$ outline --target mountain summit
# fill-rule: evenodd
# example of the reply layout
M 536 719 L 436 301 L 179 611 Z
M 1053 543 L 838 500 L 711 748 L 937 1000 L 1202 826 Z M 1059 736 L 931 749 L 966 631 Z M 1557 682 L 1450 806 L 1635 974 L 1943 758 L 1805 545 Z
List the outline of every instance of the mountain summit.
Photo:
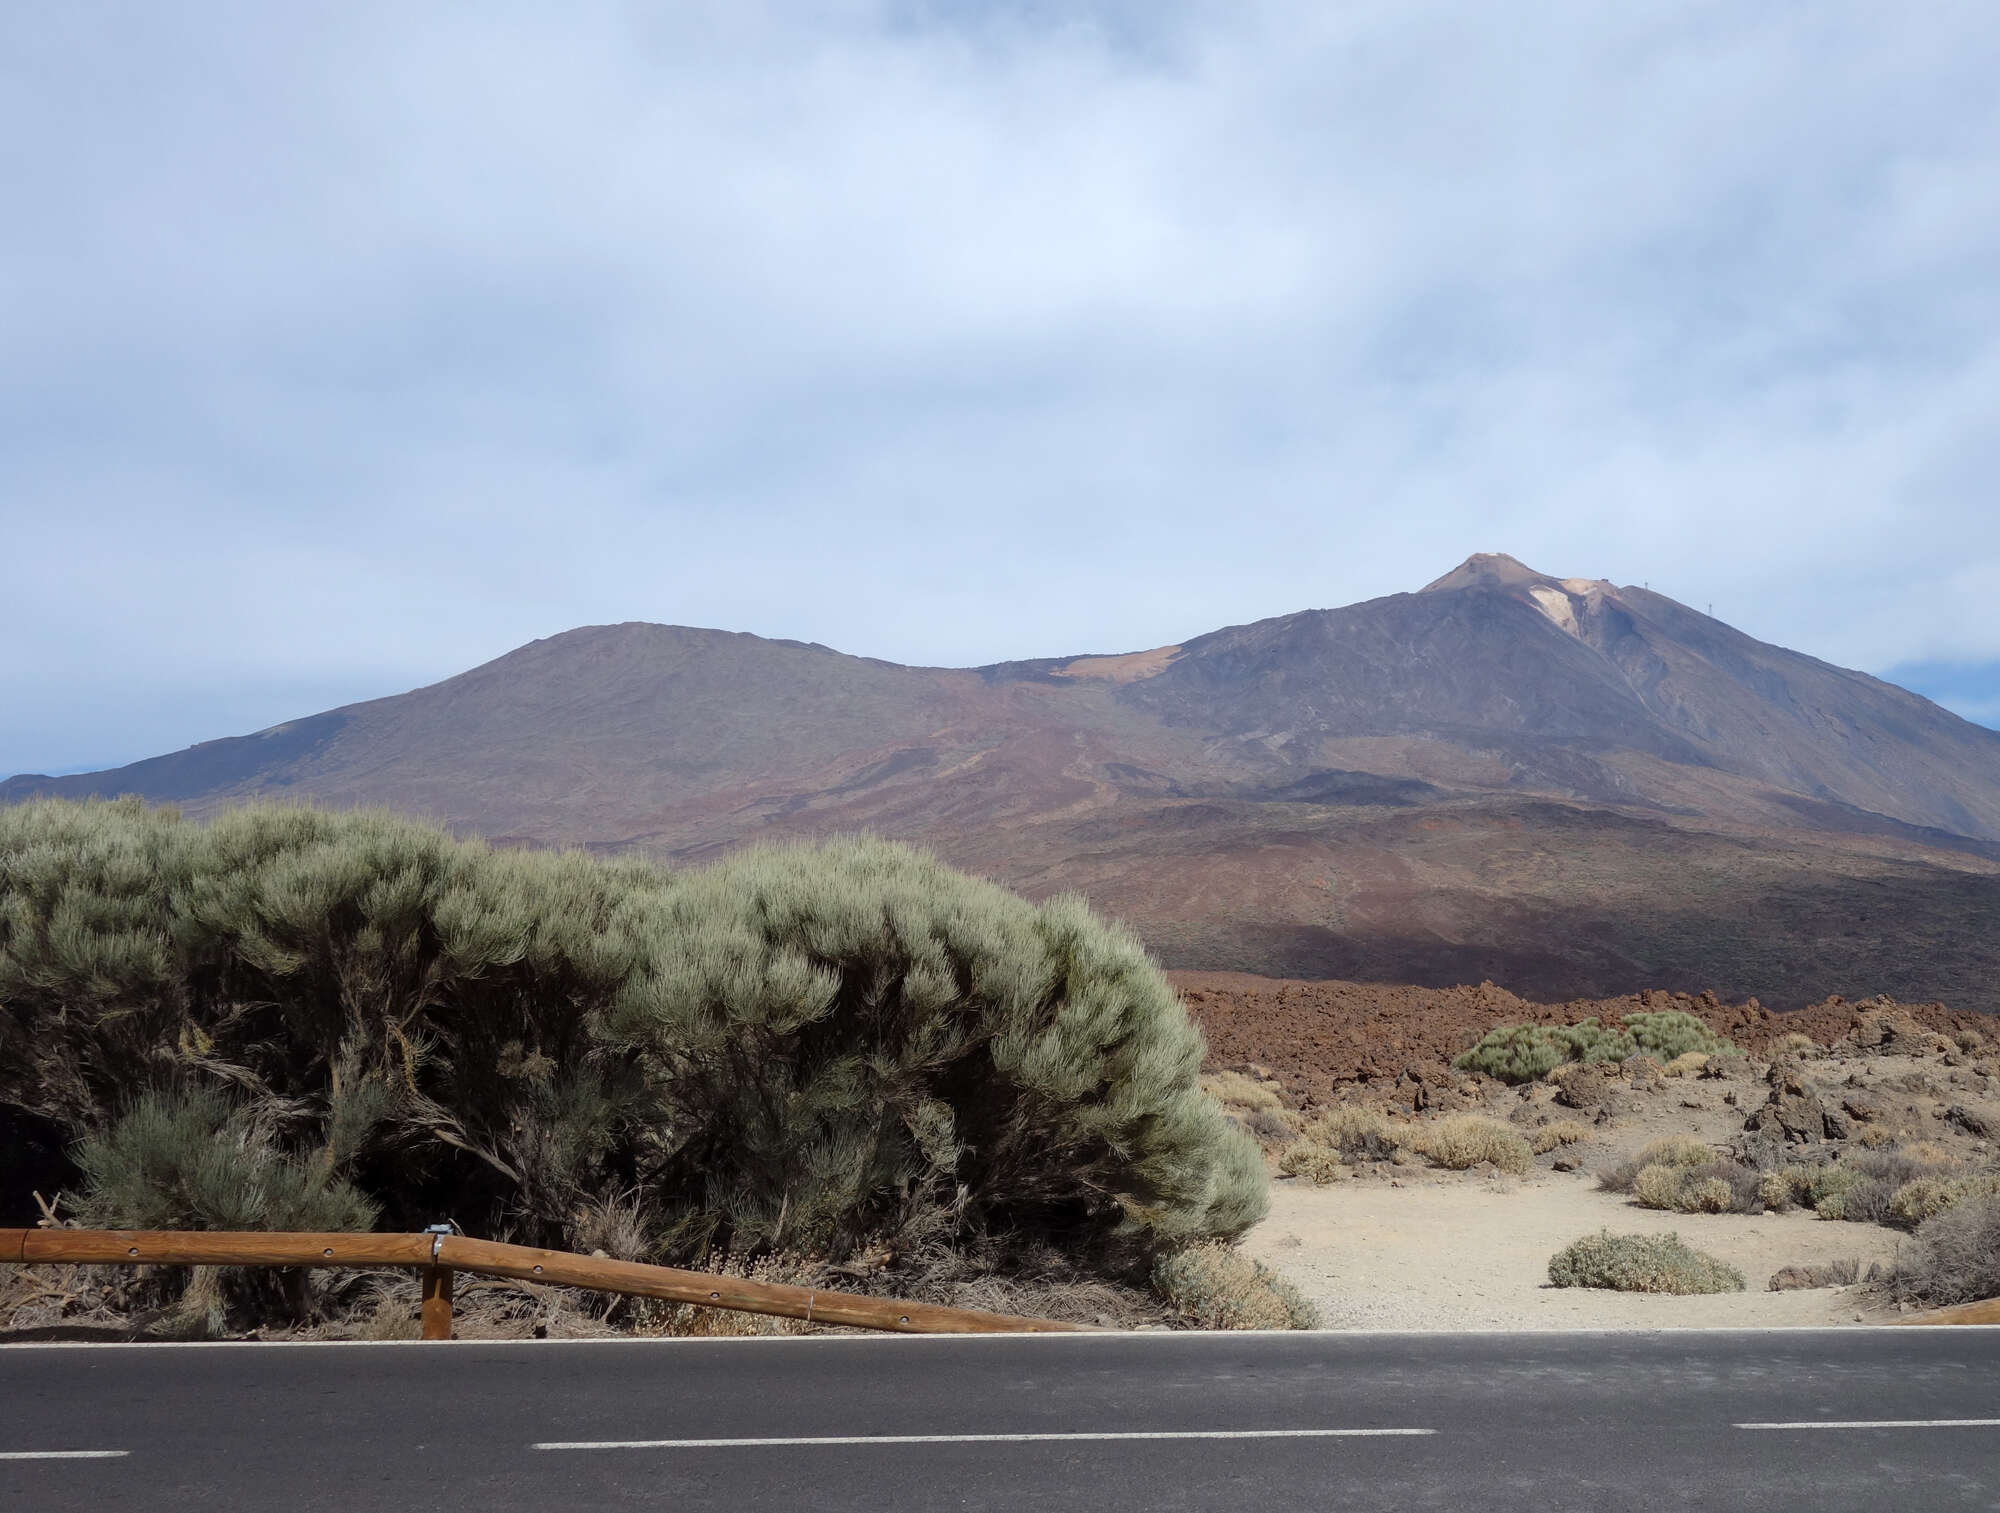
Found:
M 1648 590 L 1539 573 L 1505 554 L 1478 554 L 1418 592 L 1234 626 L 1147 651 L 949 669 L 906 667 L 752 635 L 637 623 L 579 629 L 536 642 L 442 683 L 104 772 L 0 783 L 0 800 L 133 792 L 200 811 L 268 795 L 402 807 L 508 843 L 628 849 L 695 860 L 752 841 L 863 829 L 921 842 L 1034 895 L 1077 886 L 1134 924 L 1170 965 L 1443 982 L 1492 978 L 1537 995 L 1712 985 L 1783 1001 L 1834 991 L 1994 999 L 1998 946 L 1971 948 L 1955 933 L 2000 902 L 2000 738 L 1888 683 L 1764 643 Z M 1951 944 L 1914 954 L 1908 938 Z

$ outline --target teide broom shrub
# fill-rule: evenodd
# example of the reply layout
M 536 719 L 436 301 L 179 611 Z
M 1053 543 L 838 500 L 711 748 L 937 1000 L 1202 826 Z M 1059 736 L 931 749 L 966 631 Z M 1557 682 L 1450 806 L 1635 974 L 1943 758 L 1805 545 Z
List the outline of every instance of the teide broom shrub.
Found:
M 989 1232 L 1012 1228 L 1086 1244 L 1134 1240 L 1143 1245 L 1241 1233 L 1265 1211 L 1265 1182 L 1259 1150 L 1196 1085 L 1203 1043 L 1169 986 L 1135 941 L 1066 898 L 1037 907 L 900 846 L 849 840 L 824 847 L 754 852 L 686 879 L 669 895 L 644 972 L 625 985 L 605 1026 L 607 1040 L 640 1056 L 673 1128 L 691 1131 L 663 1166 L 664 1190 L 701 1193 L 680 1215 L 685 1226 L 726 1225 L 733 1240 L 839 1247 L 872 1228 L 947 1224 Z
M 201 826 L 121 800 L 0 807 L 0 1100 L 78 1136 L 104 1136 L 144 1090 L 177 1100 L 220 1089 L 275 1162 L 357 1190 L 399 1228 L 451 1215 L 472 1231 L 562 1245 L 591 1206 L 620 1195 L 656 1254 L 685 1259 L 724 1239 L 739 1255 L 763 1243 L 838 1248 L 899 1227 L 939 1239 L 1010 1234 L 1106 1254 L 1240 1233 L 1263 1212 L 1265 1182 L 1255 1146 L 1196 1085 L 1202 1042 L 1165 981 L 1135 943 L 1067 899 L 1037 907 L 903 848 L 863 841 L 746 856 L 692 876 L 571 854 L 500 852 L 386 815 L 269 808 L 235 811 Z

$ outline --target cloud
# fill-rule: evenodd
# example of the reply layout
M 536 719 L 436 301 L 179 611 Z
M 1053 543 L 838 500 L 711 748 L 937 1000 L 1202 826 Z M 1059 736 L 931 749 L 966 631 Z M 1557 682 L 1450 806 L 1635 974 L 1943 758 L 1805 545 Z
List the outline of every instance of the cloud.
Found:
M 0 635 L 31 652 L 0 667 L 0 771 L 119 761 L 431 680 L 568 625 L 636 618 L 748 628 L 910 662 L 955 663 L 1165 643 L 1219 625 L 1418 586 L 1472 550 L 1506 550 L 1550 571 L 1647 582 L 1766 638 L 1869 669 L 2000 665 L 2000 536 L 1990 395 L 2000 391 L 1997 41 L 1984 7 L 1425 4 L 823 4 L 794 5 L 46 7 L 0 19 L 0 126 L 11 215 L 0 245 Z

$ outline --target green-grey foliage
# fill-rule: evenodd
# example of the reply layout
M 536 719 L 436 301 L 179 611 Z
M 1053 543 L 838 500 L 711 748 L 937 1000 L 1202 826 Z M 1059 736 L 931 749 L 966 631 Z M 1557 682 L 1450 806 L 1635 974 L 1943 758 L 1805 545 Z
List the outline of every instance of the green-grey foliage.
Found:
M 125 800 L 0 807 L 0 1101 L 82 1139 L 93 1213 L 132 1224 L 150 1207 L 122 1173 L 163 1169 L 109 1154 L 176 1129 L 200 1171 L 229 1149 L 253 1192 L 237 1212 L 359 1193 L 399 1227 L 451 1216 L 471 1230 L 561 1245 L 616 1200 L 659 1255 L 698 1256 L 708 1245 L 841 1247 L 897 1229 L 937 1238 L 1015 1234 L 1084 1249 L 1149 1249 L 1241 1233 L 1263 1213 L 1266 1189 L 1258 1149 L 1197 1086 L 1201 1037 L 1142 948 L 1071 898 L 1036 906 L 903 847 L 865 840 L 751 853 L 691 874 L 583 855 L 498 850 L 385 814 L 262 807 L 230 811 L 202 825 Z
M 1624 1033 L 1635 1048 L 1633 1053 L 1651 1056 L 1664 1064 L 1690 1051 L 1713 1055 L 1735 1052 L 1738 1048 L 1729 1040 L 1713 1031 L 1697 1015 L 1681 1010 L 1634 1012 L 1621 1017 Z
M 1651 1011 L 1623 1015 L 1620 1029 L 1609 1029 L 1594 1016 L 1570 1025 L 1516 1025 L 1494 1028 L 1453 1062 L 1458 1069 L 1484 1074 L 1509 1083 L 1525 1083 L 1543 1078 L 1558 1067 L 1570 1063 L 1622 1062 L 1642 1054 L 1665 1062 L 1690 1050 L 1714 1054 L 1736 1049 L 1731 1042 L 1711 1031 L 1699 1017 L 1681 1010 Z
M 213 1091 L 201 1090 L 178 1096 L 148 1094 L 107 1129 L 78 1143 L 75 1157 L 86 1183 L 78 1205 L 81 1218 L 98 1226 L 155 1229 L 335 1231 L 372 1229 L 377 1208 L 348 1182 L 332 1176 L 319 1164 L 280 1152 L 269 1129 Z
M 1584 1287 L 1647 1293 L 1693 1294 L 1743 1291 L 1746 1284 L 1741 1271 L 1688 1246 L 1676 1235 L 1613 1235 L 1606 1230 L 1577 1240 L 1551 1258 L 1547 1275 L 1556 1287 Z

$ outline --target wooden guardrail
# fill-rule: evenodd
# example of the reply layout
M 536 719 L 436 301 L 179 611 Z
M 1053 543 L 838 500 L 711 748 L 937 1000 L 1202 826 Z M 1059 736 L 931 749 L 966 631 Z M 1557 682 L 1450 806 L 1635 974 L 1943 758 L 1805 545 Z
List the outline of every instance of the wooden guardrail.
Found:
M 457 1272 L 593 1290 L 821 1323 L 909 1333 L 1078 1332 L 1084 1325 L 744 1279 L 433 1233 L 403 1234 L 115 1231 L 51 1227 L 0 1231 L 0 1264 L 193 1265 L 268 1267 L 408 1268 L 421 1272 L 423 1339 L 451 1338 L 453 1275 Z

